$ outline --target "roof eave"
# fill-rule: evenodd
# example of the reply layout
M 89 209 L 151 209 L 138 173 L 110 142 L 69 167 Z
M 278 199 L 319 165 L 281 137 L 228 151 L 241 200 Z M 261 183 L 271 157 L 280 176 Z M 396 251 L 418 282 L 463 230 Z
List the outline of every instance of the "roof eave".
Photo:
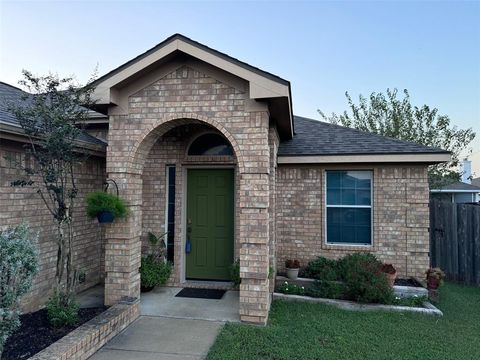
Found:
M 472 189 L 468 190 L 456 189 L 433 189 L 429 191 L 432 193 L 472 193 L 477 194 L 475 193 L 480 193 L 480 189 L 476 190 Z
M 0 138 L 26 143 L 29 142 L 28 136 L 25 133 L 22 128 L 8 123 L 6 123 L 0 120 Z M 76 143 L 77 147 L 80 151 L 88 153 L 94 155 L 104 157 L 106 156 L 106 150 L 107 144 L 94 144 L 81 140 L 77 140 Z
M 412 163 L 435 164 L 450 161 L 451 157 L 450 153 L 399 153 L 395 154 L 345 154 L 323 155 L 278 155 L 278 164 L 323 164 L 346 163 Z

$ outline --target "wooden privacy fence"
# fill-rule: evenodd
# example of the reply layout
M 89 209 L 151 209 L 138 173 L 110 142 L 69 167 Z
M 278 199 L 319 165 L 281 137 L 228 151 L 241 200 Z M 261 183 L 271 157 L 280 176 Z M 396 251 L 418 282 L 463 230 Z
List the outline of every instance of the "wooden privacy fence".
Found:
M 446 274 L 447 279 L 472 284 L 480 285 L 480 206 L 472 204 L 460 204 L 438 201 L 430 201 L 430 259 L 432 267 L 440 267 Z

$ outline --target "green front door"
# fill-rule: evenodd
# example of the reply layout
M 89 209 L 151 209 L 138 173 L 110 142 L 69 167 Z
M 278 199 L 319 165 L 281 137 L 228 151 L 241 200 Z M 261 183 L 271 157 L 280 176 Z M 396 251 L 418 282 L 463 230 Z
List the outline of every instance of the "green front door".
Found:
M 234 213 L 234 174 L 232 169 L 189 169 L 187 183 L 187 242 L 190 241 L 190 252 L 186 254 L 186 277 L 190 279 L 219 280 L 229 280 L 229 269 L 233 261 Z

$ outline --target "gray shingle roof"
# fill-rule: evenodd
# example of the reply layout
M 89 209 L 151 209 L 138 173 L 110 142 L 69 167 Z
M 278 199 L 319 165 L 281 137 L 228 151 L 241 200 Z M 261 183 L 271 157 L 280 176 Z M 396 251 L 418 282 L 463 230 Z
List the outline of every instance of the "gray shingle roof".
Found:
M 19 103 L 22 101 L 22 97 L 28 93 L 18 88 L 0 81 L 0 123 L 3 123 L 20 128 L 20 125 L 14 114 L 11 113 L 8 109 L 8 104 L 12 102 L 15 103 Z M 78 139 L 88 143 L 101 145 L 105 146 L 107 143 L 85 132 L 82 132 Z M 101 115 L 96 113 L 94 114 Z
M 445 190 L 443 191 L 450 190 L 454 190 L 452 191 L 459 190 L 469 191 L 471 190 L 473 192 L 480 192 L 480 187 L 470 184 L 462 182 L 457 182 L 452 184 L 451 184 L 441 187 L 440 190 Z
M 278 156 L 302 156 L 325 155 L 348 155 L 371 154 L 403 154 L 436 153 L 448 153 L 448 151 L 438 148 L 427 147 L 419 144 L 386 137 L 354 129 L 306 118 L 298 116 L 294 116 L 295 126 L 295 134 L 293 139 L 281 142 L 278 151 Z

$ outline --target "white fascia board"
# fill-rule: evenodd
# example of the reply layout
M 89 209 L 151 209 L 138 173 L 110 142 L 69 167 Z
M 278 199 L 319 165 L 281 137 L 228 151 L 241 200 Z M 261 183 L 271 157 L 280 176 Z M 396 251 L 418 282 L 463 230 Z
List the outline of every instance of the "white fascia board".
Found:
M 340 163 L 437 163 L 450 161 L 451 157 L 450 154 L 444 153 L 440 153 L 436 154 L 432 153 L 433 154 L 375 154 L 353 155 L 326 155 L 304 156 L 278 156 L 278 164 L 307 164 Z

